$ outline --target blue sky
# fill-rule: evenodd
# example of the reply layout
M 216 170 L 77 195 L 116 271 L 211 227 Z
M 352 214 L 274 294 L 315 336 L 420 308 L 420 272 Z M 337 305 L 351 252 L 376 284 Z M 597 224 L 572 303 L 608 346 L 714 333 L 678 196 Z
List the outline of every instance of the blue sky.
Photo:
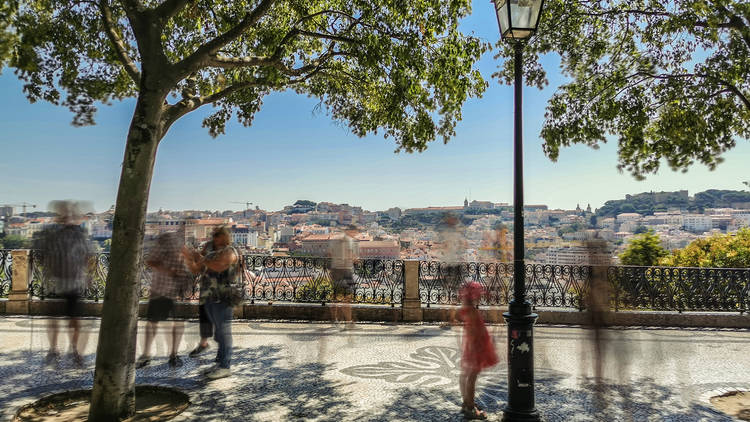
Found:
M 313 113 L 316 100 L 286 92 L 267 97 L 251 128 L 244 128 L 233 119 L 225 135 L 213 140 L 200 125 L 210 108 L 200 110 L 177 121 L 159 147 L 148 209 L 242 209 L 243 205 L 232 203 L 250 201 L 264 209 L 276 210 L 299 199 L 355 204 L 371 210 L 460 204 L 464 198 L 512 203 L 512 88 L 492 81 L 483 98 L 470 100 L 465 106 L 456 137 L 446 145 L 437 140 L 422 154 L 394 154 L 394 140 L 375 136 L 358 139 L 323 113 Z M 91 200 L 98 212 L 114 204 L 127 129 L 134 105 L 134 99 L 99 107 L 96 127 L 76 128 L 70 125 L 71 115 L 66 109 L 44 103 L 28 104 L 11 69 L 5 69 L 0 79 L 0 204 L 26 201 L 45 207 L 50 200 L 68 198 Z M 713 172 L 697 164 L 686 175 L 666 168 L 642 182 L 616 170 L 616 144 L 610 143 L 596 151 L 580 145 L 563 150 L 556 164 L 545 158 L 538 135 L 543 122 L 545 103 L 562 81 L 556 57 L 546 57 L 544 62 L 551 85 L 542 91 L 526 86 L 524 93 L 525 185 L 526 203 L 541 203 L 566 209 L 589 203 L 596 208 L 607 200 L 642 191 L 687 189 L 692 193 L 711 188 L 740 190 L 750 156 L 750 142 L 739 140 L 736 148 L 725 154 L 726 161 Z M 475 1 L 473 15 L 462 24 L 465 30 L 493 43 L 499 37 L 489 1 Z M 488 52 L 480 63 L 480 70 L 488 80 L 497 63 Z

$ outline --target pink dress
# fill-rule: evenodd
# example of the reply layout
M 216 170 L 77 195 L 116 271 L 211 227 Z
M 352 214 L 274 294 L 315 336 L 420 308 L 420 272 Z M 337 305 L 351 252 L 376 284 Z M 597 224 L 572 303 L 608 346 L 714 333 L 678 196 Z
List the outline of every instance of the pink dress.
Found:
M 498 358 L 492 341 L 484 323 L 477 309 L 472 307 L 462 307 L 460 311 L 460 316 L 464 323 L 463 352 L 461 362 L 462 368 L 473 371 L 479 371 L 497 364 Z

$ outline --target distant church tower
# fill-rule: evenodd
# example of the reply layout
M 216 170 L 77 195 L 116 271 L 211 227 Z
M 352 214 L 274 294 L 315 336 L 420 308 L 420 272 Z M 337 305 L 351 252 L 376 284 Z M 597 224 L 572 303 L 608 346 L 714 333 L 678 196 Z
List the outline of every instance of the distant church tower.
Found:
M 588 213 L 592 213 L 591 207 L 589 202 L 589 204 L 587 205 L 586 212 Z
M 464 208 L 468 208 L 469 202 L 468 204 L 468 200 L 469 199 L 465 198 L 464 203 Z
M 581 212 L 583 210 L 580 208 L 580 204 L 577 204 L 575 211 L 577 212 Z

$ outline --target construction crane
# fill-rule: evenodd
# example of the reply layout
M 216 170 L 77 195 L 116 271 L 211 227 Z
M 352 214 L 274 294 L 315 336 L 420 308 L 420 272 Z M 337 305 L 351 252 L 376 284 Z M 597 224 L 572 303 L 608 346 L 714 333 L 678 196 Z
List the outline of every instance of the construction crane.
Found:
M 246 208 L 243 214 L 244 217 L 247 218 L 247 210 L 250 209 L 250 205 L 254 204 L 251 202 L 242 202 L 230 201 L 230 203 L 239 204 L 244 204 Z
M 16 208 L 21 207 L 23 211 L 23 214 L 26 214 L 26 211 L 27 207 L 37 208 L 35 204 L 27 203 L 28 202 L 23 202 L 19 204 L 0 204 L 0 207 L 9 207 Z

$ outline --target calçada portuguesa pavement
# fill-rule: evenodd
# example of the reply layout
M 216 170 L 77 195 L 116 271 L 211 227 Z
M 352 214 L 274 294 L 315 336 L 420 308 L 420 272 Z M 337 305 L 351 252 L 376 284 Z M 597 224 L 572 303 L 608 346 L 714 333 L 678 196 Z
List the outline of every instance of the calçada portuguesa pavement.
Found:
M 188 321 L 180 352 L 185 365 L 172 370 L 167 363 L 166 339 L 168 324 L 162 323 L 154 345 L 155 359 L 150 366 L 137 370 L 137 383 L 174 386 L 188 393 L 193 404 L 178 420 L 243 421 L 459 421 L 460 394 L 457 383 L 461 327 L 376 323 L 358 323 L 352 329 L 330 323 L 292 322 L 265 322 L 237 320 L 233 322 L 234 348 L 231 377 L 207 383 L 199 373 L 212 364 L 216 346 L 195 360 L 185 355 L 198 342 L 198 321 Z M 750 334 L 747 330 L 616 328 L 603 331 L 604 378 L 597 383 L 594 377 L 591 331 L 577 327 L 541 326 L 535 327 L 536 402 L 545 421 L 728 421 L 733 419 L 713 409 L 708 398 L 726 391 L 750 389 Z M 56 367 L 43 366 L 47 348 L 47 318 L 0 317 L 1 343 L 0 375 L 1 420 L 9 420 L 20 406 L 50 393 L 91 387 L 99 319 L 82 319 L 83 331 L 89 334 L 83 369 L 75 366 L 70 356 L 64 354 Z M 501 364 L 481 374 L 477 387 L 477 402 L 487 411 L 491 420 L 500 420 L 506 395 L 505 325 L 489 326 L 497 346 Z M 62 352 L 68 347 L 65 329 L 60 334 L 59 347 Z

